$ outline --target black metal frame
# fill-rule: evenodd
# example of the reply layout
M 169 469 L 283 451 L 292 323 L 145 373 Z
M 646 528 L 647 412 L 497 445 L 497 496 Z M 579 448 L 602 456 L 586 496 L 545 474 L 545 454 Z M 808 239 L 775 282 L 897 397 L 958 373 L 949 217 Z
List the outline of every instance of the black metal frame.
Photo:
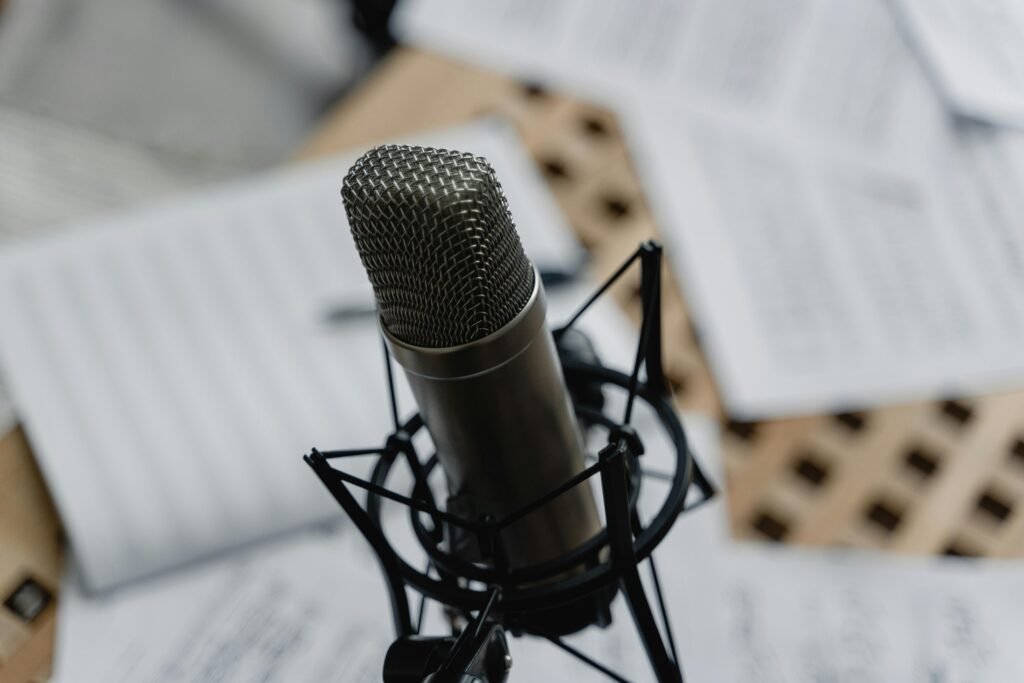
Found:
M 596 388 L 610 383 L 628 390 L 622 422 L 607 417 L 600 408 L 575 400 L 575 410 L 583 422 L 608 429 L 608 443 L 583 472 L 503 519 L 466 519 L 439 508 L 427 481 L 437 465 L 437 454 L 421 461 L 411 440 L 424 425 L 419 413 L 402 423 L 399 419 L 391 361 L 385 344 L 384 350 L 394 428 L 383 447 L 325 452 L 314 450 L 304 458 L 371 545 L 379 560 L 390 595 L 393 619 L 399 639 L 419 634 L 426 599 L 434 599 L 475 626 L 464 630 L 459 643 L 479 632 L 484 621 L 545 638 L 617 682 L 627 680 L 528 619 L 561 605 L 603 594 L 611 597 L 617 589 L 622 591 L 658 681 L 682 682 L 678 656 L 652 552 L 669 531 L 678 515 L 714 495 L 713 488 L 691 456 L 685 432 L 672 403 L 662 367 L 661 326 L 661 246 L 648 240 L 554 334 L 557 347 L 587 309 L 638 260 L 641 265 L 642 323 L 632 372 L 628 375 L 592 362 L 561 356 L 567 386 Z M 508 525 L 595 475 L 600 475 L 606 526 L 598 535 L 560 558 L 524 567 L 509 568 L 497 534 Z M 637 397 L 651 406 L 676 449 L 676 470 L 671 474 L 647 472 L 639 464 L 644 444 L 630 424 Z M 408 506 L 413 529 L 430 560 L 423 571 L 408 564 L 389 543 L 380 519 L 383 498 Z M 671 483 L 663 504 L 649 525 L 643 526 L 636 508 L 643 480 L 653 475 Z M 445 550 L 445 524 L 475 535 L 486 563 L 469 562 Z M 370 482 L 331 466 L 331 460 L 375 455 L 378 459 Z M 414 479 L 410 496 L 396 493 L 385 486 L 393 465 L 401 457 L 407 462 Z M 647 560 L 660 615 L 655 616 L 640 577 L 639 564 Z M 413 623 L 406 587 L 421 593 L 417 624 Z M 703 493 L 701 500 L 687 507 L 687 494 L 694 485 Z M 349 485 L 368 491 L 365 508 L 358 503 Z M 484 589 L 473 588 L 470 582 L 485 585 Z M 449 680 L 436 674 L 429 680 Z

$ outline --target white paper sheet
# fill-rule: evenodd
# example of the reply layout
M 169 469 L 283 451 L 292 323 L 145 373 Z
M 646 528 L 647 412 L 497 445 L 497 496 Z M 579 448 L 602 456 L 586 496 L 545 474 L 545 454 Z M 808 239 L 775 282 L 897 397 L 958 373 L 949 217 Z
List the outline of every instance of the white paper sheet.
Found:
M 1024 286 L 1024 236 L 1015 227 L 1024 215 L 1019 195 L 1024 183 L 1020 137 L 1012 133 L 950 122 L 906 46 L 898 42 L 894 21 L 879 3 L 834 3 L 814 22 L 803 72 L 794 75 L 787 96 L 762 109 L 726 110 L 705 99 L 677 108 L 631 107 L 624 122 L 671 258 L 680 273 L 725 402 L 733 415 L 748 418 L 848 409 L 877 403 L 1011 388 L 1024 382 L 1022 299 L 1007 294 Z M 888 46 L 881 56 L 861 51 L 862 45 Z
M 1021 298 L 1012 296 L 1024 283 L 1020 262 L 1024 249 L 1024 236 L 1015 227 L 1022 217 L 1019 190 L 1024 184 L 1017 144 L 990 130 L 962 136 L 915 168 L 845 159 L 794 144 L 780 144 L 762 131 L 730 128 L 696 112 L 640 113 L 629 126 L 643 158 L 642 171 L 668 246 L 668 255 L 679 268 L 723 397 L 732 415 L 749 418 L 849 409 L 883 402 L 985 392 L 1016 387 L 1024 381 Z
M 810 683 L 822 680 L 865 683 L 908 682 L 1000 683 L 1020 680 L 1024 673 L 1024 659 L 1014 636 L 1023 626 L 1021 590 L 1024 583 L 1024 570 L 1018 562 L 992 563 L 945 559 L 905 559 L 871 553 L 805 551 L 752 546 L 731 548 L 711 563 L 716 568 L 702 579 L 702 589 L 689 592 L 689 608 L 709 615 L 705 629 L 718 635 L 707 639 L 707 651 L 694 657 L 696 679 L 728 683 L 753 680 L 777 683 Z
M 1018 0 L 891 0 L 902 14 L 908 34 L 917 47 L 949 105 L 963 115 L 997 124 L 1024 127 L 1024 8 Z
M 498 0 L 481 4 L 471 0 L 406 0 L 398 4 L 390 26 L 401 42 L 412 44 L 536 81 L 547 82 L 583 92 L 588 96 L 613 105 L 626 95 L 660 90 L 677 96 L 678 69 L 685 68 L 684 61 L 696 68 L 701 57 L 683 55 L 687 35 L 695 32 L 699 15 L 716 12 L 714 0 L 680 3 L 673 0 L 608 0 L 598 3 L 581 0 Z M 743 2 L 743 8 L 757 13 L 758 2 Z M 795 5 L 794 0 L 785 0 L 784 6 Z
M 70 223 L 80 223 L 101 213 L 138 204 L 195 186 L 208 177 L 191 168 L 190 173 L 169 167 L 143 148 L 5 106 L 0 106 L 0 136 L 4 141 L 4 152 L 0 157 L 0 243 L 37 236 L 41 230 L 63 227 Z
M 348 234 L 338 188 L 352 157 L 300 167 L 180 202 L 115 218 L 0 253 L 0 364 L 67 529 L 86 584 L 99 590 L 326 517 L 335 511 L 299 457 L 310 449 L 377 444 L 386 433 L 388 415 L 380 343 L 371 318 L 354 325 L 327 325 L 323 315 L 336 301 L 359 292 L 370 303 L 370 290 Z M 476 152 L 489 158 L 503 181 L 528 254 L 539 264 L 574 265 L 580 250 L 510 129 L 492 120 L 423 138 L 424 142 Z
M 768 4 L 757 0 L 607 0 L 597 3 L 580 0 L 498 0 L 482 3 L 471 0 L 402 0 L 392 18 L 392 29 L 401 41 L 519 76 L 575 90 L 616 110 L 638 96 L 649 101 L 689 102 L 695 98 L 712 98 L 724 106 L 746 108 L 773 104 L 791 87 L 807 59 L 819 23 L 854 20 L 838 27 L 852 29 L 835 47 L 845 50 L 858 31 L 857 4 L 838 0 L 777 0 Z M 880 68 L 890 59 L 888 38 L 879 43 L 859 44 L 863 65 L 846 65 L 884 79 L 900 75 Z M 817 103 L 832 110 L 848 107 L 855 111 L 878 106 L 877 100 L 861 101 L 844 95 L 839 81 L 828 80 L 819 84 L 834 91 Z M 813 49 L 829 52 L 833 45 L 815 44 Z M 873 0 L 866 5 L 888 11 Z M 874 83 L 846 83 L 856 87 Z
M 3 152 L 0 156 L 0 245 L 31 238 L 41 233 L 112 210 L 154 199 L 198 184 L 204 177 L 197 173 L 174 172 L 159 163 L 142 149 L 89 132 L 0 105 L 0 137 L 3 141 Z M 0 382 L 0 437 L 15 425 L 15 416 L 4 386 Z
M 230 558 L 180 571 L 100 597 L 87 596 L 73 569 L 68 571 L 62 584 L 54 683 L 229 683 L 307 681 L 378 682 L 381 657 L 392 637 L 382 580 L 366 545 L 349 524 L 331 530 L 309 531 L 244 552 Z

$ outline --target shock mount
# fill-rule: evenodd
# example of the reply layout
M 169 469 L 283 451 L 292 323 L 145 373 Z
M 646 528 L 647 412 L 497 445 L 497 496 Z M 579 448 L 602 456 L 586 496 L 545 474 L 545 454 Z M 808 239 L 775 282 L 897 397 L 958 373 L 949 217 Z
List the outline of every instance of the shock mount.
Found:
M 428 479 L 438 466 L 437 453 L 421 459 L 412 439 L 425 426 L 419 413 L 400 421 L 390 357 L 384 346 L 393 430 L 382 447 L 312 452 L 304 458 L 368 542 L 378 558 L 388 590 L 397 638 L 385 657 L 383 676 L 385 683 L 499 683 L 507 680 L 513 664 L 505 633 L 543 637 L 613 681 L 628 681 L 626 677 L 565 641 L 562 636 L 590 625 L 605 626 L 611 622 L 610 603 L 619 592 L 623 595 L 654 674 L 659 682 L 682 683 L 681 666 L 653 554 L 680 514 L 711 498 L 715 490 L 690 453 L 685 431 L 673 405 L 662 364 L 661 274 L 662 248 L 653 240 L 644 243 L 553 334 L 576 415 L 586 428 L 606 430 L 607 442 L 582 472 L 504 518 L 467 519 L 438 506 Z M 499 531 L 574 487 L 587 485 L 597 476 L 602 496 L 605 529 L 570 552 L 546 562 L 511 569 L 501 546 Z M 575 323 L 635 263 L 640 262 L 642 319 L 631 373 L 605 368 Z M 674 473 L 653 472 L 640 466 L 645 444 L 631 424 L 637 399 L 649 406 L 674 449 Z M 408 507 L 413 532 L 428 557 L 426 568 L 413 567 L 389 541 L 381 518 L 384 499 Z M 644 525 L 637 507 L 645 478 L 656 476 L 670 486 L 658 512 Z M 427 600 L 439 602 L 452 619 L 453 635 L 433 637 L 420 634 Z M 450 552 L 448 540 L 453 530 L 475 537 L 481 561 L 469 561 Z M 388 488 L 389 475 L 397 461 L 405 461 L 412 475 L 411 491 L 405 495 Z M 362 456 L 377 458 L 369 481 L 338 468 L 334 463 Z M 617 418 L 605 413 L 604 386 L 615 386 L 626 392 L 624 413 Z M 648 564 L 657 609 L 653 609 L 640 575 L 640 564 Z M 416 621 L 410 607 L 408 588 L 420 595 Z M 364 505 L 355 498 L 352 487 L 367 491 Z M 701 499 L 688 502 L 690 488 L 697 488 Z

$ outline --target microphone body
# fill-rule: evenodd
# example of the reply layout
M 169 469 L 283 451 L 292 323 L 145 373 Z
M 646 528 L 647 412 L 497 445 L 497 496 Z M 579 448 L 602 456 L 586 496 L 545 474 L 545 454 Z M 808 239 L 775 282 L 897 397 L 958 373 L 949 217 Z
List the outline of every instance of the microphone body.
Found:
M 479 340 L 451 348 L 426 348 L 407 344 L 383 328 L 392 354 L 404 370 L 448 478 L 450 491 L 449 510 L 474 520 L 488 514 L 498 521 L 559 486 L 584 469 L 581 435 L 569 398 L 551 334 L 546 323 L 546 305 L 542 281 L 535 274 L 533 291 L 523 311 L 499 330 Z M 551 560 L 581 545 L 601 529 L 592 492 L 585 486 L 575 487 L 507 527 L 501 538 L 511 568 Z M 475 547 L 459 547 L 460 554 L 472 557 Z
M 450 511 L 476 521 L 487 515 L 497 521 L 537 500 L 584 470 L 582 437 L 570 401 L 550 331 L 545 323 L 546 307 L 541 279 L 525 254 L 494 169 L 482 158 L 461 152 L 387 144 L 363 155 L 348 172 L 341 191 L 355 244 L 375 292 L 380 323 L 394 358 L 404 369 L 448 480 Z M 499 551 L 511 569 L 555 559 L 599 533 L 602 527 L 589 484 L 574 487 L 498 532 Z M 452 550 L 469 561 L 478 560 L 475 540 L 448 528 Z

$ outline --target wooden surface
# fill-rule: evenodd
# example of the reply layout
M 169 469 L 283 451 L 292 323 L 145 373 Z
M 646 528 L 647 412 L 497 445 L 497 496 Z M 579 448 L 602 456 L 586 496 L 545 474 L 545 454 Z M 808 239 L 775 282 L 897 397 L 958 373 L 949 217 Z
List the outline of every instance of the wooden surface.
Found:
M 52 592 L 56 591 L 61 569 L 61 535 L 59 521 L 24 437 L 19 428 L 0 440 L 0 602 L 5 601 L 25 580 L 34 580 Z M 22 683 L 26 681 L 44 681 L 48 676 L 54 639 L 55 603 L 51 602 L 45 610 L 29 622 L 24 621 L 5 608 L 0 608 L 0 683 Z
M 1024 553 L 1024 516 L 1016 509 L 1024 503 L 1024 393 L 898 406 L 865 412 L 756 423 L 736 423 L 724 416 L 698 340 L 674 281 L 666 273 L 665 320 L 666 367 L 680 407 L 711 412 L 722 420 L 733 528 L 737 536 L 800 543 L 869 546 L 904 552 L 1012 556 Z M 599 108 L 426 54 L 397 50 L 365 85 L 350 96 L 300 152 L 299 158 L 314 158 L 348 147 L 491 113 L 505 115 L 515 123 L 582 243 L 589 249 L 597 275 L 609 273 L 641 240 L 658 235 L 614 118 Z M 58 524 L 23 440 L 17 433 L 0 444 L 0 594 L 29 572 L 55 587 L 59 568 Z M 0 623 L 0 638 L 20 638 L 21 646 L 0 670 L 0 683 L 29 680 L 31 671 L 44 671 L 53 639 L 52 607 L 30 626 Z M 638 319 L 636 278 L 613 292 L 634 320 Z

